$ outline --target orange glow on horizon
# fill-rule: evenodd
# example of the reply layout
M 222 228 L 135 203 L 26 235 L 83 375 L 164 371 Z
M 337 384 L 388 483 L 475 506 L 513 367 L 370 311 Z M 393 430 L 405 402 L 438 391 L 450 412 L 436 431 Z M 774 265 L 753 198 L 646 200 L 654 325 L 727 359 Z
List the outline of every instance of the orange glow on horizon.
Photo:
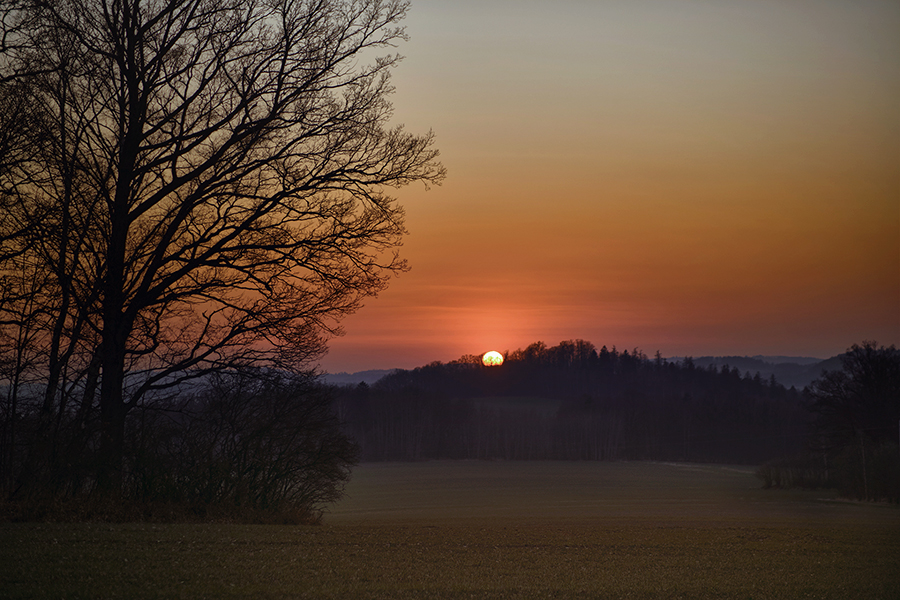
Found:
M 413 269 L 341 323 L 347 335 L 333 340 L 322 366 L 332 371 L 421 366 L 435 360 L 448 361 L 480 351 L 485 340 L 511 350 L 539 341 L 554 345 L 569 338 L 670 356 L 755 355 L 833 356 L 864 340 L 900 344 L 900 149 L 898 101 L 900 94 L 900 4 L 864 0 L 807 11 L 804 4 L 752 2 L 670 4 L 645 0 L 622 3 L 523 3 L 512 26 L 496 1 L 416 4 L 406 24 L 412 39 L 394 79 L 396 115 L 412 132 L 434 130 L 449 179 L 427 193 L 415 186 L 398 191 L 410 232 L 401 251 Z M 503 255 L 503 261 L 484 260 L 484 247 Z M 485 297 L 503 305 L 503 312 L 485 310 Z

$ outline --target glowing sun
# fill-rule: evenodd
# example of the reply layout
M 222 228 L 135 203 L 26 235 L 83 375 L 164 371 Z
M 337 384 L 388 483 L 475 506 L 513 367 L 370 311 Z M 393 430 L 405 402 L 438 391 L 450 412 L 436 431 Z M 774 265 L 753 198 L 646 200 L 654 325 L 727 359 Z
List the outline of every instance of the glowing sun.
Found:
M 500 366 L 504 362 L 504 358 L 499 352 L 493 351 L 489 351 L 482 356 L 482 361 L 485 366 Z

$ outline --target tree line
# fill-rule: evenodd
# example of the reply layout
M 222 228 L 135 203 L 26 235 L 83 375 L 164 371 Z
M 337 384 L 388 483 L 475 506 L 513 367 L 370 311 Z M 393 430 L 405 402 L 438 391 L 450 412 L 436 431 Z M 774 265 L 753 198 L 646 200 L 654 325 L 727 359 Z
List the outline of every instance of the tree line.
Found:
M 841 357 L 843 370 L 827 372 L 805 389 L 785 388 L 773 376 L 767 379 L 726 365 L 698 368 L 691 358 L 671 362 L 657 354 L 651 359 L 639 350 L 621 351 L 574 339 L 551 347 L 539 342 L 507 354 L 502 367 L 483 367 L 479 356 L 464 356 L 447 364 L 436 362 L 416 369 L 391 373 L 372 385 L 339 387 L 337 406 L 349 434 L 360 444 L 362 460 L 491 459 L 522 460 L 668 460 L 761 465 L 757 473 L 767 487 L 837 487 L 846 495 L 870 499 L 900 499 L 900 449 L 897 444 L 900 415 L 900 355 L 894 347 L 877 347 L 873 341 L 854 346 Z

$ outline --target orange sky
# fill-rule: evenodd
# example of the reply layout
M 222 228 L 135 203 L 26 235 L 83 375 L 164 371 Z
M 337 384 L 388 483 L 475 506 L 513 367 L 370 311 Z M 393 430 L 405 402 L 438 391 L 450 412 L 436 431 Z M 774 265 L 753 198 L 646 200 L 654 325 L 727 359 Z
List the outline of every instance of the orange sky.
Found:
M 333 340 L 321 366 L 331 372 L 415 366 L 493 349 L 510 351 L 538 340 L 551 344 L 574 338 L 669 356 L 783 354 L 828 357 L 864 340 L 900 344 L 900 34 L 900 3 L 894 1 L 768 0 L 621 0 L 615 1 L 415 0 L 405 24 L 411 40 L 397 50 L 407 57 L 395 73 L 395 119 L 416 133 L 434 129 L 448 175 L 445 185 L 425 192 L 419 185 L 399 191 L 410 232 L 402 252 L 413 268 L 343 324 L 347 335 Z

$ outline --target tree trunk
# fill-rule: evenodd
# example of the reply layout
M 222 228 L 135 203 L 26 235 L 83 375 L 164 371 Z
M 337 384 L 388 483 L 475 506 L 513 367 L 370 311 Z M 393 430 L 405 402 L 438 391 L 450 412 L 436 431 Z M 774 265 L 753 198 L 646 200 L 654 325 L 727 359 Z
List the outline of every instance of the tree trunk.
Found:
M 123 478 L 124 435 L 126 408 L 123 396 L 124 370 L 124 345 L 114 345 L 108 343 L 106 331 L 104 331 L 104 353 L 102 359 L 102 374 L 100 394 L 100 415 L 101 419 L 100 436 L 100 452 L 97 477 L 97 486 L 101 494 L 116 497 L 121 493 Z
M 141 43 L 129 29 L 127 51 L 116 58 L 122 71 L 128 75 L 119 118 L 123 128 L 120 139 L 115 194 L 109 207 L 110 219 L 106 253 L 106 272 L 103 282 L 101 364 L 102 371 L 100 392 L 101 436 L 98 482 L 100 493 L 114 498 L 122 493 L 125 417 L 128 409 L 124 396 L 125 359 L 132 319 L 126 312 L 125 278 L 130 218 L 129 210 L 138 149 L 140 144 L 145 105 L 141 97 L 138 73 L 132 67 L 132 57 L 125 54 L 134 51 Z
M 127 410 L 124 394 L 125 358 L 130 329 L 127 317 L 124 312 L 125 300 L 124 289 L 126 244 L 128 227 L 127 216 L 127 189 L 120 184 L 111 215 L 111 226 L 107 254 L 107 272 L 104 280 L 102 341 L 100 351 L 102 372 L 100 386 L 101 440 L 97 483 L 101 494 L 117 497 L 121 493 L 124 441 L 125 418 Z M 130 172 L 130 167 L 133 163 L 132 153 L 123 152 L 122 160 L 126 165 L 126 172 Z M 120 178 L 126 178 L 120 171 Z
M 862 467 L 863 484 L 864 500 L 868 501 L 869 499 L 868 481 L 866 459 L 865 445 L 862 431 L 859 431 L 860 451 L 861 455 Z
M 127 235 L 127 224 L 122 211 L 114 211 L 112 215 L 112 227 L 109 243 L 107 269 L 104 285 L 102 342 L 99 350 L 101 366 L 100 400 L 101 433 L 100 454 L 98 468 L 98 487 L 101 493 L 116 497 L 121 493 L 126 406 L 124 396 L 125 359 L 129 329 L 124 310 L 125 243 Z

